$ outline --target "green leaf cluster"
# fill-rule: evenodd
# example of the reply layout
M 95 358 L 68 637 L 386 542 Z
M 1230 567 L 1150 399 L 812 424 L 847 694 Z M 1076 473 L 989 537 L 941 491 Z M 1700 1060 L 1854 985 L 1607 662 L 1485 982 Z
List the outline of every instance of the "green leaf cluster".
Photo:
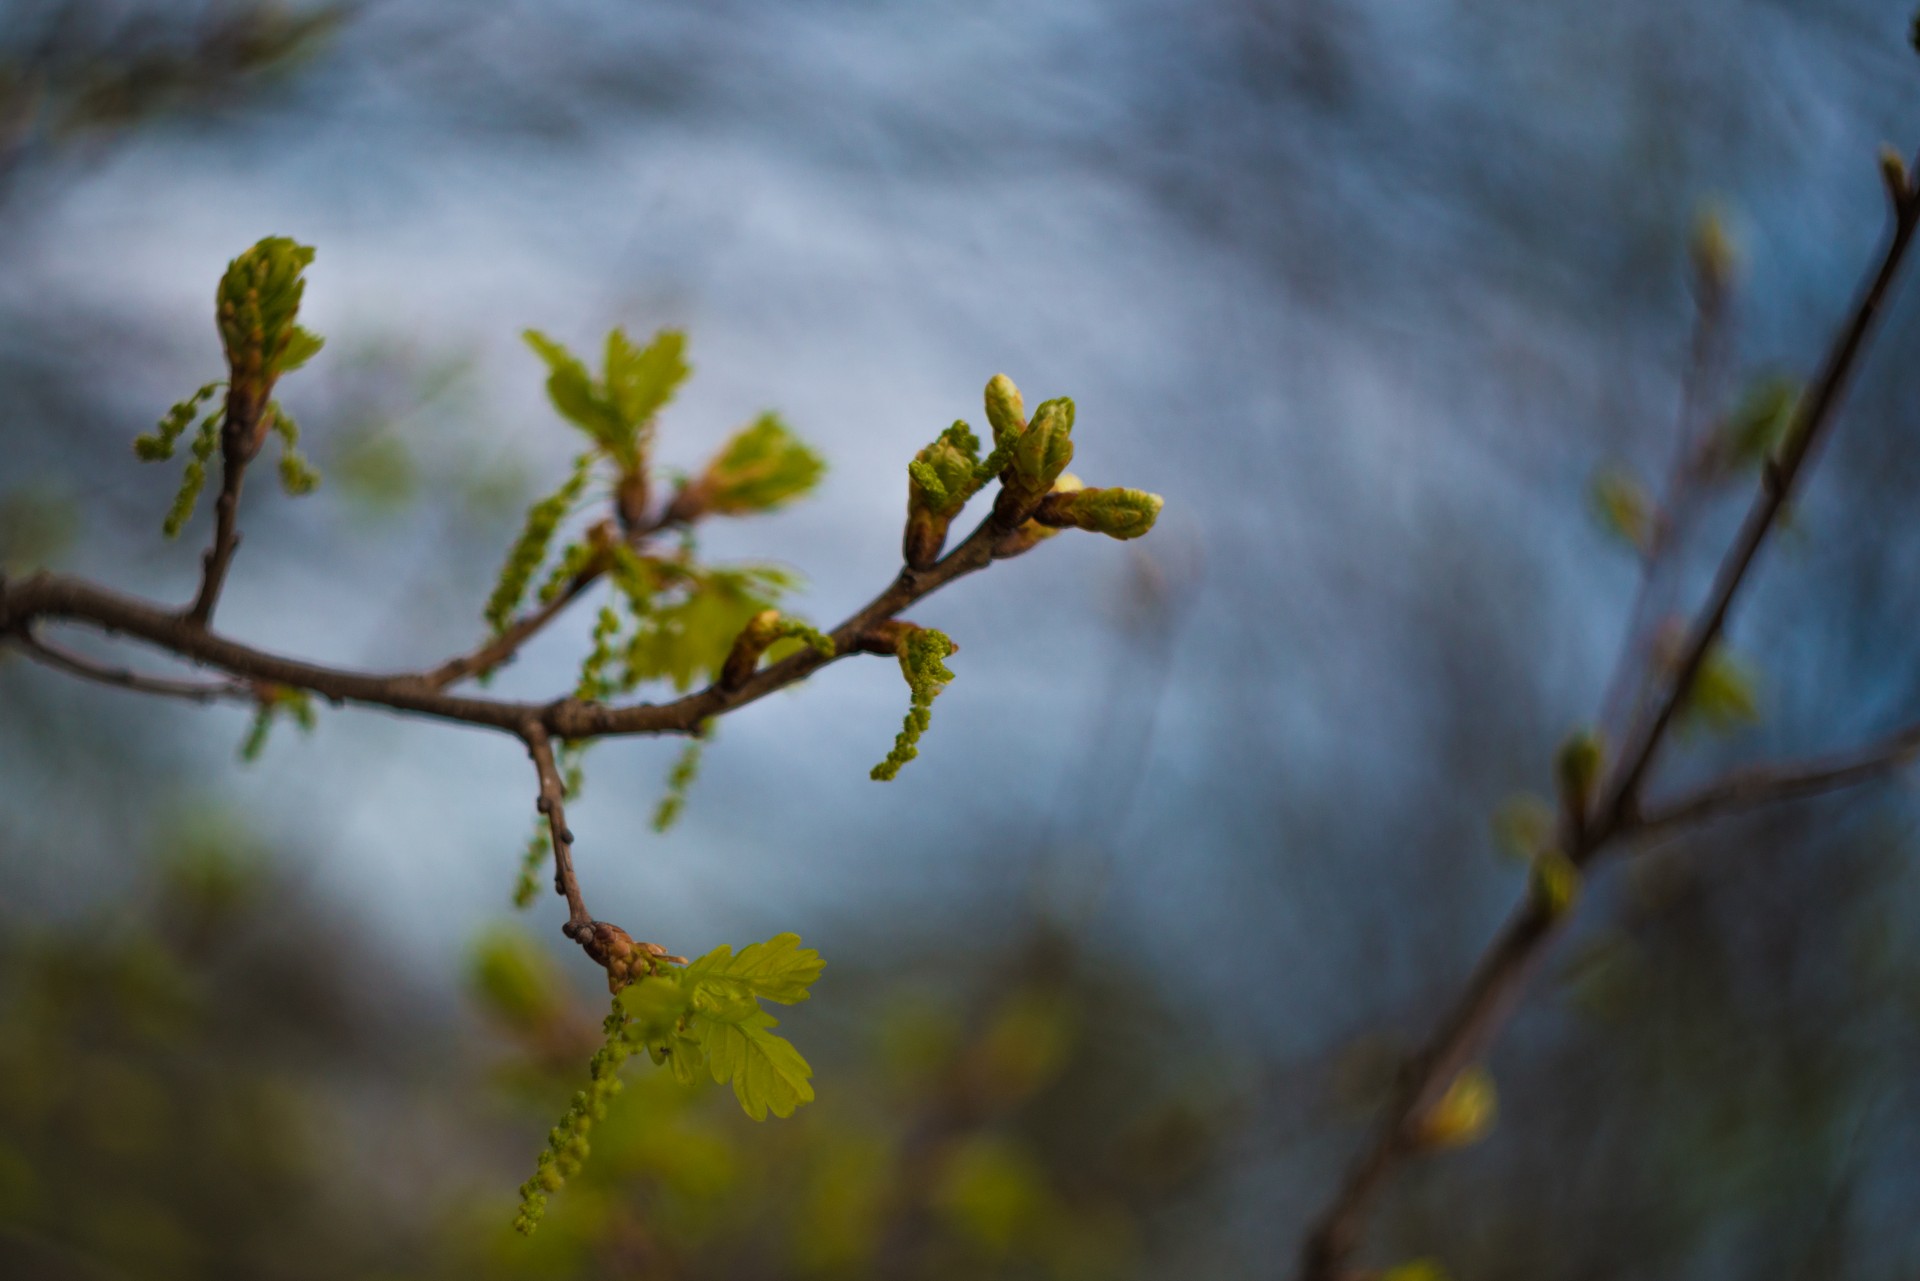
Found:
M 696 682 L 717 677 L 738 635 L 763 611 L 770 608 L 798 582 L 792 573 L 774 566 L 758 565 L 715 567 L 638 558 L 641 581 L 631 600 L 635 627 L 625 645 L 622 684 L 628 690 L 648 680 L 666 679 L 683 692 Z
M 684 1084 L 705 1078 L 731 1086 L 744 1112 L 755 1121 L 787 1116 L 814 1098 L 811 1067 L 791 1042 L 773 1031 L 778 1022 L 760 1006 L 762 1001 L 789 1005 L 806 1000 L 825 963 L 816 950 L 801 947 L 798 935 L 785 933 L 737 952 L 725 944 L 681 969 L 666 969 L 622 987 L 604 1024 L 605 1041 L 589 1065 L 589 1081 L 551 1132 L 532 1177 L 522 1187 L 516 1229 L 531 1234 L 545 1210 L 547 1197 L 576 1173 L 589 1153 L 592 1125 L 605 1118 L 608 1102 L 622 1087 L 618 1071 L 640 1049 Z
M 884 760 L 871 769 L 870 777 L 878 782 L 894 779 L 904 764 L 916 757 L 918 741 L 930 725 L 932 702 L 954 677 L 943 661 L 958 648 L 944 633 L 928 628 L 912 628 L 900 638 L 897 648 L 898 659 L 911 696 L 910 708 L 892 749 Z
M 524 339 L 550 369 L 546 389 L 554 408 L 627 472 L 637 472 L 644 466 L 646 449 L 651 442 L 655 416 L 670 401 L 691 371 L 684 358 L 685 335 L 677 330 L 660 330 L 644 348 L 636 347 L 618 327 L 606 336 L 602 375 L 596 380 L 578 357 L 536 329 L 525 330 Z
M 168 460 L 202 406 L 225 386 L 225 402 L 208 410 L 195 429 L 181 483 L 162 525 L 167 538 L 176 537 L 193 514 L 206 482 L 208 465 L 221 445 L 223 429 L 235 432 L 242 462 L 252 457 L 270 429 L 282 440 L 278 470 L 283 489 L 296 496 L 313 490 L 320 476 L 297 451 L 298 426 L 269 395 L 278 377 L 305 364 L 322 346 L 324 340 L 295 323 L 304 290 L 303 272 L 313 259 L 313 250 L 283 237 L 265 238 L 230 262 L 216 292 L 216 319 L 229 367 L 228 380 L 209 382 L 170 408 L 153 432 L 135 438 L 135 453 L 143 462 Z
M 906 561 L 917 569 L 929 566 L 938 558 L 952 520 L 993 474 L 985 470 L 979 454 L 980 442 L 966 421 L 955 421 L 908 464 L 909 484 L 908 517 L 903 546 Z
M 989 477 L 980 475 L 980 443 L 967 422 L 957 420 L 930 444 L 922 449 L 908 465 L 911 503 L 936 515 L 950 517 L 958 513 Z

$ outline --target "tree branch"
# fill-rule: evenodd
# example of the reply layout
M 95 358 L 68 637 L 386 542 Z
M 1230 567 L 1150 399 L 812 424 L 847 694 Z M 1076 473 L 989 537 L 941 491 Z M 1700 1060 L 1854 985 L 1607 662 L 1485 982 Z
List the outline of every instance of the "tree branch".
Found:
M 571 938 L 592 930 L 593 918 L 586 908 L 572 862 L 573 836 L 566 822 L 564 810 L 565 787 L 556 763 L 549 734 L 539 721 L 530 719 L 518 730 L 536 766 L 539 786 L 536 807 L 548 823 L 555 865 L 556 890 L 565 897 L 569 908 L 569 918 L 562 931 Z
M 1812 761 L 1760 766 L 1735 771 L 1691 793 L 1644 812 L 1632 829 L 1634 839 L 1661 838 L 1680 828 L 1768 805 L 1817 796 L 1863 783 L 1892 773 L 1920 757 L 1920 724 L 1854 751 Z
M 222 432 L 222 487 L 215 504 L 215 529 L 212 543 L 203 556 L 203 575 L 196 597 L 184 616 L 189 625 L 203 630 L 208 627 L 240 538 L 237 526 L 237 513 L 246 467 L 259 446 L 259 423 L 244 421 L 242 408 L 230 390 Z
M 248 684 L 234 680 L 207 682 L 185 681 L 149 676 L 101 664 L 39 638 L 23 628 L 12 640 L 28 657 L 42 664 L 94 682 L 143 693 L 206 703 L 222 700 L 255 701 L 256 695 Z
M 265 681 L 309 691 L 335 703 L 350 702 L 505 731 L 520 737 L 529 720 L 561 739 L 647 734 L 692 734 L 707 720 L 788 687 L 834 661 L 860 651 L 858 641 L 876 625 L 956 579 L 986 566 L 1009 526 L 990 514 L 964 542 L 928 570 L 902 569 L 891 585 L 832 632 L 837 652 L 830 658 L 808 648 L 759 672 L 738 689 L 722 690 L 717 683 L 665 704 L 606 705 L 565 698 L 543 703 L 444 693 L 433 681 L 439 671 L 378 674 L 320 665 L 255 649 L 197 626 L 186 617 L 72 577 L 42 572 L 21 582 L 0 581 L 0 636 L 21 632 L 37 619 L 58 619 L 90 625 L 109 634 L 124 633 L 170 653 L 250 681 Z
M 1920 224 L 1920 196 L 1902 170 L 1896 183 L 1884 162 L 1893 217 L 1892 234 L 1800 406 L 1781 456 L 1766 467 L 1758 496 L 1719 569 L 1708 598 L 1696 618 L 1667 693 L 1652 717 L 1635 726 L 1598 808 L 1586 822 L 1561 819 L 1560 848 L 1575 867 L 1585 868 L 1615 840 L 1631 835 L 1639 825 L 1638 792 L 1727 619 L 1734 600 L 1812 453 L 1834 419 L 1848 381 Z M 1501 1029 L 1566 917 L 1530 891 L 1481 959 L 1460 996 L 1410 1064 L 1404 1084 L 1386 1110 L 1373 1137 L 1310 1232 L 1300 1261 L 1302 1281 L 1342 1281 L 1373 1201 L 1400 1164 L 1418 1150 L 1421 1124 L 1464 1067 L 1481 1057 Z

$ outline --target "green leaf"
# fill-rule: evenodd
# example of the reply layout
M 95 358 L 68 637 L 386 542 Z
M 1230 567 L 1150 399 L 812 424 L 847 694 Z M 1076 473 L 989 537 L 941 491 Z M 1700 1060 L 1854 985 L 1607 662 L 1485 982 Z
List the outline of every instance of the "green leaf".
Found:
M 710 462 L 700 484 L 708 511 L 729 515 L 770 511 L 811 491 L 825 471 L 825 463 L 819 455 L 793 435 L 776 415 L 768 412 L 730 439 L 721 452 Z
M 631 434 L 642 432 L 653 417 L 669 402 L 691 371 L 684 358 L 685 334 L 677 330 L 660 330 L 644 349 L 635 349 L 621 328 L 609 332 L 606 348 L 605 383 L 610 401 Z
M 800 947 L 800 936 L 790 932 L 745 947 L 737 954 L 725 944 L 692 962 L 682 973 L 686 980 L 702 990 L 737 999 L 753 997 L 790 1005 L 808 999 L 810 987 L 826 964 L 816 950 Z
M 283 373 L 299 369 L 324 347 L 324 338 L 300 326 L 294 324 L 287 337 L 286 342 L 276 362 L 276 372 Z
M 548 396 L 557 411 L 605 449 L 618 455 L 632 450 L 632 436 L 617 410 L 594 384 L 584 365 L 563 346 L 536 330 L 527 329 L 522 337 L 548 366 L 550 372 L 546 385 Z
M 755 1121 L 764 1121 L 769 1111 L 783 1119 L 816 1096 L 810 1083 L 811 1067 L 790 1042 L 771 1031 L 778 1021 L 758 1008 L 732 1019 L 730 1011 L 711 1013 L 696 1012 L 695 1019 L 712 1078 L 719 1083 L 731 1083 L 743 1110 Z

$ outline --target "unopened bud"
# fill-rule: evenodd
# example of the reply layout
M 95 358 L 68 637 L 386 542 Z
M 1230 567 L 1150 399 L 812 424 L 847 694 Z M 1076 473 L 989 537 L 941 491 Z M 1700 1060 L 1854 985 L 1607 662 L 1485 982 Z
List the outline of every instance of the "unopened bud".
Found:
M 1005 374 L 996 374 L 985 387 L 985 409 L 996 447 L 1002 446 L 1021 435 L 1026 429 L 1023 400 L 1016 385 Z
M 1702 286 L 1715 293 L 1722 293 L 1730 286 L 1738 264 L 1738 254 L 1719 209 L 1709 206 L 1702 209 L 1696 217 L 1689 249 L 1696 275 Z
M 1151 530 L 1163 506 L 1163 500 L 1159 495 L 1123 488 L 1095 488 L 1047 494 L 1034 513 L 1034 518 L 1044 525 L 1058 528 L 1076 527 L 1123 540 L 1139 537 Z
M 1072 460 L 1074 451 L 1071 435 L 1075 416 L 1073 402 L 1065 397 L 1043 402 L 1036 411 L 1026 430 L 1013 444 L 1010 469 L 1003 482 L 1029 503 L 1047 494 Z

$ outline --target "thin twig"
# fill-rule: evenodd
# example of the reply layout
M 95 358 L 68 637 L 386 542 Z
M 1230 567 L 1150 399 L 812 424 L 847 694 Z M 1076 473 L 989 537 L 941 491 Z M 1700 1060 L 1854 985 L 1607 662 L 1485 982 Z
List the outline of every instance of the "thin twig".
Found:
M 1007 531 L 1000 517 L 989 515 L 968 539 L 928 570 L 903 569 L 889 587 L 831 632 L 837 650 L 831 658 L 809 648 L 758 672 L 737 690 L 712 685 L 665 704 L 605 705 L 568 698 L 542 703 L 443 693 L 419 673 L 376 674 L 316 664 L 255 649 L 196 626 L 180 615 L 72 577 L 43 572 L 20 582 L 0 581 L 0 634 L 19 630 L 38 619 L 62 619 L 133 637 L 173 654 L 241 677 L 309 691 L 331 701 L 357 703 L 500 730 L 519 736 L 528 720 L 538 722 L 554 737 L 570 739 L 647 734 L 693 734 L 707 720 L 788 687 L 834 661 L 862 651 L 858 643 L 874 626 L 942 587 L 991 563 L 993 546 Z
M 221 700 L 256 701 L 257 696 L 250 685 L 236 680 L 208 681 L 188 681 L 149 676 L 102 664 L 41 639 L 27 630 L 11 639 L 27 656 L 42 664 L 94 682 L 154 695 L 207 703 Z
M 1726 347 L 1728 283 L 1712 267 L 1696 264 L 1696 310 L 1689 355 L 1683 375 L 1673 453 L 1667 476 L 1651 517 L 1647 546 L 1641 550 L 1638 584 L 1612 677 L 1603 696 L 1598 727 L 1603 734 L 1631 727 L 1641 714 L 1654 620 L 1660 616 L 1661 598 L 1672 593 L 1671 583 L 1663 591 L 1658 580 L 1663 559 L 1682 542 L 1688 529 L 1688 481 L 1698 466 L 1698 446 L 1707 406 Z
M 257 423 L 244 421 L 243 410 L 230 392 L 222 432 L 222 487 L 215 504 L 215 531 L 211 545 L 203 556 L 203 575 L 196 597 L 184 616 L 189 625 L 204 630 L 209 626 L 229 568 L 240 541 L 237 523 L 238 507 L 247 465 L 259 448 Z
M 528 720 L 519 731 L 535 764 L 539 783 L 536 807 L 548 823 L 555 864 L 556 888 L 567 900 L 570 916 L 563 930 L 570 938 L 592 927 L 593 920 L 585 905 L 572 862 L 573 835 L 566 821 L 564 809 L 565 785 L 557 766 L 548 732 L 537 720 Z
M 1735 598 L 1809 458 L 1833 419 L 1848 381 L 1920 223 L 1920 196 L 1906 179 L 1889 185 L 1893 233 L 1803 400 L 1781 457 L 1767 466 L 1757 498 L 1717 574 L 1709 596 L 1694 623 L 1667 692 L 1654 715 L 1633 733 L 1596 811 L 1583 822 L 1562 821 L 1561 847 L 1576 867 L 1585 867 L 1616 839 L 1631 836 L 1639 824 L 1639 791 L 1671 726 L 1724 627 Z M 1504 1026 L 1525 985 L 1566 918 L 1529 892 L 1477 965 L 1465 989 L 1409 1067 L 1404 1083 L 1386 1110 L 1373 1137 L 1314 1226 L 1303 1249 L 1300 1273 L 1303 1281 L 1337 1281 L 1344 1276 L 1374 1199 L 1401 1163 L 1419 1149 L 1420 1124 L 1463 1069 L 1481 1057 Z
M 1688 794 L 1657 806 L 1646 806 L 1631 832 L 1636 840 L 1664 837 L 1679 828 L 1770 805 L 1827 794 L 1890 774 L 1920 757 L 1920 724 L 1901 731 L 1867 747 L 1813 761 L 1758 766 L 1734 771 Z

